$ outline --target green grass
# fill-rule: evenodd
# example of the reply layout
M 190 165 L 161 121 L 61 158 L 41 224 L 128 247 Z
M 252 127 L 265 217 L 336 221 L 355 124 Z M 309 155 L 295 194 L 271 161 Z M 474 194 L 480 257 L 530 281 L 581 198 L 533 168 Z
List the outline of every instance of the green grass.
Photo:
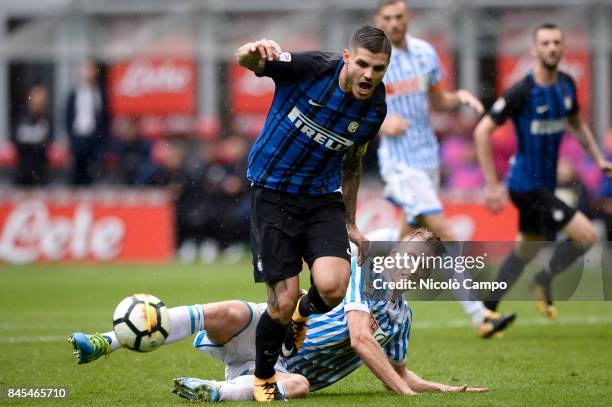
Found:
M 169 391 L 173 377 L 183 375 L 222 379 L 224 366 L 219 362 L 202 356 L 186 341 L 146 354 L 123 351 L 113 353 L 109 359 L 78 367 L 65 338 L 73 331 L 104 331 L 110 329 L 112 311 L 121 298 L 136 292 L 151 292 L 171 306 L 237 298 L 260 301 L 264 298 L 264 287 L 253 284 L 249 263 L 236 266 L 120 266 L 54 265 L 19 267 L 0 266 L 0 386 L 64 386 L 70 388 L 69 404 L 80 405 L 187 405 Z M 612 401 L 612 302 L 566 302 L 557 304 L 561 315 L 558 321 L 550 323 L 537 315 L 531 302 L 506 302 L 503 310 L 516 310 L 520 317 L 504 337 L 486 341 L 477 338 L 458 304 L 453 302 L 422 302 L 413 304 L 415 319 L 409 347 L 409 367 L 426 378 L 456 385 L 465 383 L 491 387 L 491 392 L 484 394 L 427 394 L 407 399 L 391 395 L 364 366 L 337 385 L 313 394 L 308 400 L 291 401 L 292 404 L 328 405 L 485 405 L 610 405 Z M 43 404 L 39 401 L 9 403 L 0 401 L 4 405 Z

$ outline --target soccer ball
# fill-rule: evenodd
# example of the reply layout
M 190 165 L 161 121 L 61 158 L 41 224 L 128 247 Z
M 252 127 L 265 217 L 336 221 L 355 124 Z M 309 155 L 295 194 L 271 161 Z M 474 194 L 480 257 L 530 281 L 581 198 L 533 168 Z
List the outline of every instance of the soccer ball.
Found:
M 113 316 L 113 329 L 121 345 L 135 351 L 144 352 L 148 352 L 153 350 L 162 345 L 170 333 L 170 320 L 167 308 L 161 300 L 154 296 L 149 294 L 136 294 L 122 300 L 115 309 Z

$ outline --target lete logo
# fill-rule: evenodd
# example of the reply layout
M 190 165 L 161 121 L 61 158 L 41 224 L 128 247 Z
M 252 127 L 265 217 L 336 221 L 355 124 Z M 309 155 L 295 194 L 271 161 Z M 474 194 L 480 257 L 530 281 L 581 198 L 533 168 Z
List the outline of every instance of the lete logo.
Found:
M 110 260 L 118 256 L 121 250 L 121 246 L 125 233 L 125 226 L 121 219 L 114 217 L 102 218 L 94 221 L 93 214 L 91 207 L 84 204 L 76 206 L 72 219 L 61 216 L 51 217 L 47 207 L 42 201 L 26 201 L 16 206 L 7 217 L 0 235 L 0 260 L 21 264 L 35 261 L 41 258 L 49 260 L 59 260 L 69 257 L 80 260 L 90 256 L 97 260 Z
M 190 66 L 178 65 L 168 61 L 160 64 L 156 64 L 142 61 L 137 61 L 128 65 L 126 70 L 117 87 L 118 94 L 122 96 L 133 97 L 140 97 L 144 95 L 156 93 L 177 93 L 184 92 L 187 87 L 191 86 L 192 78 L 192 71 Z

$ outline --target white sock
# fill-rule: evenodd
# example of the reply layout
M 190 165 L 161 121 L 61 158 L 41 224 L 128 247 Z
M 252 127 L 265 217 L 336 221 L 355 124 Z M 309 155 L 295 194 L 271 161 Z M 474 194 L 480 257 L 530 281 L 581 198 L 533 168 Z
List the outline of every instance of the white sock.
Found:
M 220 400 L 231 400 L 235 401 L 248 400 L 253 400 L 253 385 L 254 375 L 243 375 L 229 381 L 221 382 L 220 393 Z M 286 398 L 286 390 L 284 384 L 279 382 L 277 385 L 282 395 Z
M 484 322 L 485 315 L 486 309 L 481 301 L 460 301 L 463 307 L 465 312 L 470 316 L 474 325 L 478 326 Z
M 190 306 L 184 306 L 169 308 L 168 311 L 170 318 L 171 327 L 169 335 L 164 344 L 170 344 L 188 337 L 199 331 L 204 330 L 204 316 L 203 309 L 201 304 L 198 304 Z
M 221 382 L 220 395 L 220 400 L 232 400 L 236 401 L 243 400 L 253 400 L 253 385 L 254 375 L 243 375 L 245 376 L 240 376 L 232 380 Z
M 184 306 L 169 308 L 168 311 L 171 326 L 170 333 L 164 344 L 170 344 L 186 338 L 199 331 L 204 330 L 204 316 L 202 304 L 197 304 L 190 306 Z M 113 331 L 101 334 L 106 338 L 110 345 L 111 352 L 121 348 L 122 347 Z

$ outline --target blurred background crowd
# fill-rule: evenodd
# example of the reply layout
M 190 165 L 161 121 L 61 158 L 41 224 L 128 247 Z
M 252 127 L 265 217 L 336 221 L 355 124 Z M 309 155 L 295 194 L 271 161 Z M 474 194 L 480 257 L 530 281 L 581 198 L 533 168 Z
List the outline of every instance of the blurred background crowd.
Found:
M 183 1 L 4 0 L 0 14 L 0 188 L 65 187 L 164 187 L 171 192 L 176 208 L 176 245 L 182 260 L 212 260 L 222 251 L 226 257 L 239 256 L 248 239 L 249 198 L 245 167 L 249 150 L 263 122 L 273 94 L 273 84 L 237 67 L 231 57 L 241 43 L 264 37 L 275 39 L 287 50 L 327 49 L 341 51 L 355 25 L 369 21 L 376 1 L 348 0 L 320 1 Z M 529 60 L 530 29 L 544 19 L 558 23 L 566 30 L 568 47 L 564 68 L 576 76 L 583 114 L 593 126 L 603 148 L 612 153 L 611 105 L 612 57 L 612 1 L 535 0 L 530 2 L 409 0 L 414 16 L 410 33 L 428 40 L 438 49 L 447 88 L 463 87 L 480 96 L 487 107 L 522 73 Z M 441 142 L 443 195 L 473 197 L 483 184 L 471 134 L 478 117 L 460 111 L 456 114 L 436 114 L 432 120 Z M 594 216 L 612 210 L 605 198 L 612 195 L 612 188 L 573 138 L 564 138 L 559 177 L 561 193 Z M 516 145 L 511 126 L 507 126 L 494 137 L 497 170 L 504 175 Z M 365 158 L 365 183 L 379 184 L 375 142 Z

